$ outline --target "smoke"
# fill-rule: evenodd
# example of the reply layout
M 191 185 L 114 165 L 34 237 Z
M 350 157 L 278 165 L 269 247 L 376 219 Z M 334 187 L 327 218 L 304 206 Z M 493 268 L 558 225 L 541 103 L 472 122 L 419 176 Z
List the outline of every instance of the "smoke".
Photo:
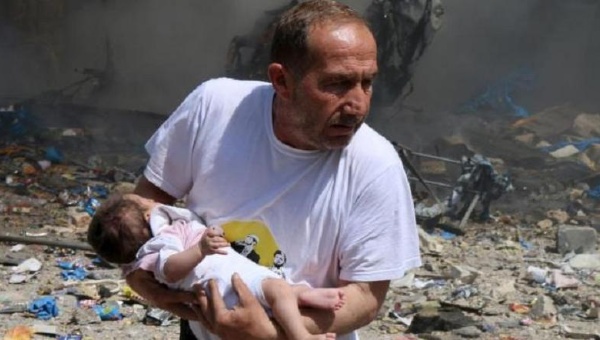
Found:
M 24 9 L 15 5 L 26 1 L 8 0 L 0 6 L 0 97 L 33 95 L 44 90 L 57 89 L 83 77 L 73 70 L 86 68 L 104 69 L 109 59 L 111 74 L 109 86 L 91 98 L 79 98 L 84 102 L 100 106 L 151 111 L 169 114 L 193 88 L 206 79 L 223 75 L 228 44 L 233 36 L 249 33 L 264 12 L 287 4 L 288 0 L 222 0 L 218 1 L 174 0 L 167 3 L 160 0 L 129 1 L 109 0 L 60 0 L 35 2 L 41 4 L 61 4 L 51 11 L 46 7 L 36 13 L 55 13 L 55 17 L 48 15 L 38 18 L 30 18 L 29 22 L 37 22 L 37 30 L 25 25 L 18 25 L 16 13 L 23 13 Z M 409 106 L 418 108 L 426 115 L 434 115 L 451 110 L 519 67 L 530 66 L 537 76 L 534 88 L 520 98 L 533 110 L 566 102 L 579 104 L 589 111 L 598 112 L 599 69 L 600 43 L 595 33 L 600 31 L 600 6 L 596 0 L 495 0 L 483 2 L 479 0 L 444 0 L 445 13 L 443 26 L 417 65 L 414 81 L 414 91 L 404 102 Z M 345 2 L 362 12 L 371 0 L 350 0 Z M 42 27 L 44 20 L 51 23 Z
M 571 102 L 585 110 L 599 113 L 600 68 L 597 62 L 600 58 L 600 38 L 596 35 L 600 30 L 600 2 L 587 0 L 526 0 L 480 1 L 476 0 L 448 1 L 444 2 L 446 12 L 442 29 L 437 33 L 432 44 L 418 65 L 414 80 L 416 92 L 406 101 L 432 114 L 449 111 L 520 67 L 529 67 L 536 75 L 532 91 L 520 93 L 518 98 L 534 112 L 545 107 Z

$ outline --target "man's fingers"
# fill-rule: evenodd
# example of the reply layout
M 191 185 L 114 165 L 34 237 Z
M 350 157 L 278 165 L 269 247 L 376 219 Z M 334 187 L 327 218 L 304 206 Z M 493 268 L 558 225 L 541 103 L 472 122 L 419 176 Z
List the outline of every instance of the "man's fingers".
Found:
M 208 294 L 210 295 L 208 299 L 212 308 L 212 312 L 216 320 L 218 320 L 218 315 L 224 311 L 228 311 L 227 310 L 225 303 L 219 291 L 217 283 L 213 278 L 208 283 Z
M 232 277 L 232 285 L 239 298 L 239 304 L 243 307 L 249 304 L 253 303 L 257 303 L 256 298 L 252 294 L 247 286 L 240 277 L 238 273 L 234 273 Z
M 196 292 L 196 301 L 198 304 L 194 309 L 197 313 L 201 319 L 200 321 L 206 326 L 211 330 L 214 325 L 214 315 L 212 311 L 212 305 L 208 298 L 206 293 L 201 285 L 196 285 L 191 288 Z
M 200 322 L 203 326 L 203 327 L 212 332 L 214 332 L 213 327 L 214 329 L 214 324 L 210 323 L 199 305 L 192 304 L 190 307 L 194 312 L 197 316 L 196 320 Z

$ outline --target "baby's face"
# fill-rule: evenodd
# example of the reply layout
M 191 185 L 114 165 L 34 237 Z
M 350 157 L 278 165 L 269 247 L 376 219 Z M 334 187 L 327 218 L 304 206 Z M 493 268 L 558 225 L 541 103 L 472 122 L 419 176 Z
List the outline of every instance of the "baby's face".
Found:
M 158 203 L 150 199 L 134 194 L 127 194 L 123 196 L 124 199 L 133 201 L 133 202 L 137 203 L 144 212 L 144 215 L 148 221 L 150 213 L 154 207 L 158 205 Z

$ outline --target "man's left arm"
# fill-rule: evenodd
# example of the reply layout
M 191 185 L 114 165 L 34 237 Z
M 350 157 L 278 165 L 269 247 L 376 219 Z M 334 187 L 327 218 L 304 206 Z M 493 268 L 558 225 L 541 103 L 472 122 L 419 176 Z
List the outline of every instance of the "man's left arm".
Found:
M 338 310 L 334 312 L 314 309 L 303 309 L 302 313 L 304 317 L 305 325 L 309 331 L 314 334 L 330 333 L 345 334 L 353 331 L 368 324 L 375 319 L 380 308 L 383 303 L 391 281 L 361 282 L 348 282 L 342 281 L 339 288 L 345 293 L 345 304 Z

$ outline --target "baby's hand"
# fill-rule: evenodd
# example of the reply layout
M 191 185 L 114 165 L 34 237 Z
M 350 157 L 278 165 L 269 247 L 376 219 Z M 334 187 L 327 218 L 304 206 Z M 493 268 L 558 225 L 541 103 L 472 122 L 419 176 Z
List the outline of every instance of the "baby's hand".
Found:
M 215 254 L 227 254 L 227 251 L 221 248 L 227 247 L 231 244 L 223 237 L 224 233 L 220 226 L 212 226 L 208 227 L 201 239 L 199 244 L 202 254 L 206 255 Z

